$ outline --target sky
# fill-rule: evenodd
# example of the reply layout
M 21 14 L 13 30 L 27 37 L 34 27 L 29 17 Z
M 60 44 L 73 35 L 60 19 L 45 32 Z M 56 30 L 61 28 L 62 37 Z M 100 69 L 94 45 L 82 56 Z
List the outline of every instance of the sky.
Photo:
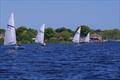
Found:
M 75 30 L 79 25 L 86 25 L 93 29 L 103 29 L 101 30 L 107 29 L 111 29 L 116 28 L 120 29 L 120 0 L 99 0 L 101 1 L 95 0 L 0 0 L 0 28 L 6 28 L 6 27 L 10 14 L 13 12 L 15 16 L 15 26 L 18 27 L 22 26 L 26 26 L 29 28 L 33 28 L 38 29 L 42 24 L 46 24 L 46 27 L 50 27 L 55 28 L 66 26 L 65 27 Z

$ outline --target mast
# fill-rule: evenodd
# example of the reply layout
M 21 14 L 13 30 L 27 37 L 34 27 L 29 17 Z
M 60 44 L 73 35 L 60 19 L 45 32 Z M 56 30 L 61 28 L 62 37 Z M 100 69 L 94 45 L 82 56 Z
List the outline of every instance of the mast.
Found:
M 80 39 L 81 35 L 80 37 L 81 34 L 81 27 L 79 27 L 80 31 L 79 36 L 79 44 L 80 42 L 81 37 Z

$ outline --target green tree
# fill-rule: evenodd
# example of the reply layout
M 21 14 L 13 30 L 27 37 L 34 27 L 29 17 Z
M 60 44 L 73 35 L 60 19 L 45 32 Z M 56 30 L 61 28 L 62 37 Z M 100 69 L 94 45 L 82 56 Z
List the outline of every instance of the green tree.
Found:
M 67 31 L 64 31 L 60 33 L 60 35 L 64 41 L 70 41 L 70 40 L 72 33 L 71 33 Z
M 4 33 L 3 34 L 5 33 L 5 29 L 0 29 L 0 33 Z
M 86 36 L 89 31 L 90 33 L 90 28 L 88 26 L 84 25 L 82 25 L 81 28 L 81 36 Z
M 55 31 L 58 33 L 60 33 L 64 31 L 68 31 L 68 32 L 72 33 L 74 32 L 70 29 L 63 27 L 59 28 L 58 27 Z
M 16 29 L 17 41 L 17 42 L 21 44 L 22 43 L 32 43 L 33 41 L 34 36 L 35 38 L 36 32 L 35 30 L 30 28 L 31 29 L 27 29 L 27 28 L 23 26 Z
M 3 38 L 5 33 L 5 29 L 0 29 L 0 43 L 3 43 L 4 42 L 4 38 Z
M 120 30 L 118 29 L 112 29 L 110 30 L 104 30 L 102 33 L 103 40 L 104 39 L 109 39 L 107 40 L 116 39 L 120 39 Z
M 51 28 L 49 27 L 45 29 L 45 39 L 48 40 L 49 40 L 55 36 L 55 31 Z
M 59 41 L 60 39 L 60 43 L 61 41 L 64 42 L 69 42 L 70 41 L 72 36 L 73 36 L 73 31 L 70 29 L 63 27 L 59 28 L 58 28 L 55 30 L 57 34 L 56 36 Z

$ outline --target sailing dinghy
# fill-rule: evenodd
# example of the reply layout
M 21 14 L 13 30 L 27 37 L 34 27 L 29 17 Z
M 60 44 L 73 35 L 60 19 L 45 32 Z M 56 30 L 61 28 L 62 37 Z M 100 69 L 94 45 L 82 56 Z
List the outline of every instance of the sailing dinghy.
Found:
M 15 49 L 22 48 L 23 50 L 23 48 L 18 46 L 16 42 L 16 35 L 15 28 L 14 17 L 14 13 L 12 13 L 8 21 L 7 28 L 5 32 L 4 42 L 4 46 L 5 44 L 8 48 L 9 45 L 9 48 L 14 48 Z
M 44 36 L 45 28 L 45 24 L 44 24 L 39 28 L 41 29 L 38 29 L 37 35 L 35 39 L 35 43 L 37 43 L 41 45 L 41 46 L 45 46 L 46 44 L 44 41 Z

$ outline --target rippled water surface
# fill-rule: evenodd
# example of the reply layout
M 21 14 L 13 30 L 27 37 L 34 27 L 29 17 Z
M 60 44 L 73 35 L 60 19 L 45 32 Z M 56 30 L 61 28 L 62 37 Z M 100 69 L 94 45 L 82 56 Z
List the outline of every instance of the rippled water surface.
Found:
M 5 46 L 1 45 L 0 46 L 0 80 L 120 80 L 120 43 L 116 42 L 112 42 L 114 43 L 89 43 L 77 45 L 73 44 L 48 44 L 45 46 L 39 46 L 35 44 L 31 44 L 21 45 L 25 48 L 16 50 L 7 48 Z

